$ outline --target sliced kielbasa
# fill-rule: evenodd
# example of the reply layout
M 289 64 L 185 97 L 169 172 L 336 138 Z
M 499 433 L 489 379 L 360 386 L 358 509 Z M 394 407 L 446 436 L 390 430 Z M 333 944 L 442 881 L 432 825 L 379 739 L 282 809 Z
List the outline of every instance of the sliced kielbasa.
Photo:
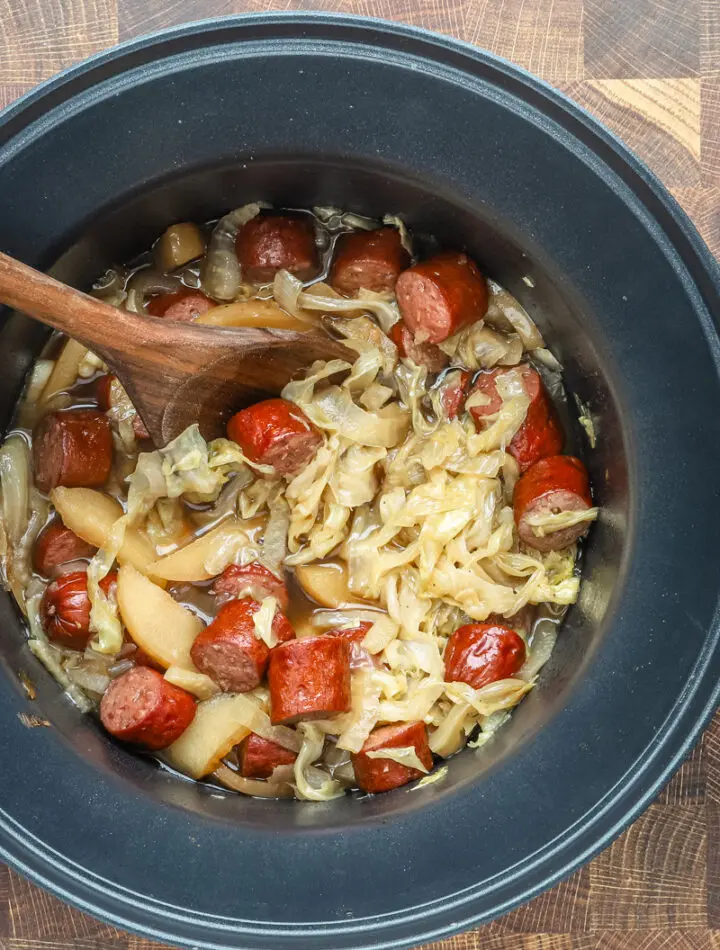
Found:
M 297 217 L 289 215 L 271 214 L 256 216 L 239 229 L 236 241 L 236 251 L 243 279 L 251 283 L 262 284 L 271 282 L 279 270 L 286 270 L 302 281 L 309 280 L 318 275 L 320 267 L 313 226 L 309 217 Z
M 115 374 L 105 374 L 97 379 L 95 385 L 95 397 L 101 410 L 107 412 L 118 403 L 119 399 L 125 395 L 122 385 Z M 151 437 L 146 427 L 138 413 L 134 411 L 132 418 L 132 426 L 135 437 L 139 440 L 147 440 Z
M 216 306 L 215 302 L 200 291 L 189 288 L 183 288 L 175 292 L 151 297 L 146 306 L 147 313 L 153 316 L 180 322 L 195 322 L 199 316 Z
M 215 580 L 212 586 L 212 590 L 217 599 L 218 604 L 241 597 L 250 597 L 258 601 L 270 596 L 276 599 L 281 610 L 286 610 L 289 604 L 289 594 L 285 582 L 266 567 L 258 562 L 253 562 L 243 566 L 231 564 Z
M 476 690 L 494 681 L 511 677 L 521 668 L 525 660 L 525 643 L 516 631 L 500 624 L 484 623 L 471 623 L 456 629 L 447 642 L 444 658 L 446 682 L 458 681 L 466 683 Z
M 337 241 L 329 281 L 333 288 L 342 293 L 350 295 L 361 289 L 380 293 L 393 291 L 400 273 L 410 264 L 410 256 L 404 247 L 398 230 L 390 226 L 371 231 L 357 231 L 341 235 Z
M 592 501 L 587 470 L 580 460 L 571 456 L 556 456 L 540 460 L 522 475 L 515 486 L 513 498 L 514 516 L 520 538 L 529 546 L 544 552 L 562 549 L 572 544 L 589 530 L 589 521 L 540 535 L 527 520 L 534 515 L 579 511 L 584 511 L 592 507 Z
M 390 338 L 396 345 L 400 356 L 411 360 L 418 365 L 426 367 L 429 373 L 437 373 L 443 370 L 449 363 L 449 358 L 437 345 L 430 343 L 416 343 L 407 325 L 402 321 L 398 321 L 391 329 L 389 334 Z
M 274 724 L 290 724 L 303 720 L 323 719 L 349 711 L 351 702 L 350 643 L 342 637 L 320 636 L 291 641 L 278 646 L 271 651 L 268 673 L 268 680 L 270 691 L 271 719 Z
M 396 295 L 401 314 L 417 343 L 439 343 L 456 333 L 465 326 L 484 317 L 488 306 L 488 290 L 486 281 L 474 262 L 465 254 L 447 251 L 405 270 L 400 276 L 396 285 Z
M 247 778 L 265 779 L 270 778 L 276 766 L 292 765 L 297 757 L 295 753 L 274 742 L 253 733 L 238 746 L 237 756 L 240 774 Z
M 339 627 L 330 630 L 324 635 L 342 638 L 353 644 L 360 644 L 373 625 L 373 623 L 366 621 L 360 621 L 357 626 L 350 628 Z
M 33 551 L 33 566 L 37 572 L 47 577 L 51 577 L 62 564 L 81 559 L 89 559 L 95 554 L 97 549 L 79 537 L 59 520 L 52 520 L 40 533 L 35 543 Z
M 270 651 L 265 642 L 256 636 L 253 617 L 262 605 L 252 598 L 246 598 L 239 600 L 232 600 L 224 604 L 213 621 L 197 636 L 190 651 L 193 662 L 199 670 L 209 676 L 222 690 L 232 692 L 247 692 L 259 685 L 266 671 Z M 273 622 L 273 631 L 280 642 L 288 640 L 295 636 L 289 620 L 277 610 Z
M 400 748 L 412 747 L 420 761 L 428 772 L 433 768 L 433 758 L 428 742 L 427 730 L 424 722 L 414 721 L 382 726 L 374 730 L 367 739 L 359 753 L 353 754 L 351 758 L 357 782 L 362 790 L 373 793 L 386 792 L 406 784 L 427 774 L 419 769 L 407 766 L 388 758 L 369 757 L 367 753 Z
M 525 419 L 508 446 L 508 450 L 517 461 L 522 473 L 541 458 L 557 454 L 563 449 L 564 435 L 555 409 L 539 374 L 532 367 L 523 366 L 521 370 L 524 387 L 530 401 Z M 469 411 L 479 429 L 486 425 L 486 417 L 496 414 L 502 405 L 502 400 L 497 390 L 497 379 L 510 371 L 504 368 L 481 373 L 476 377 L 470 395 L 479 392 L 487 398 L 486 404 L 471 406 Z
M 298 406 L 282 398 L 274 398 L 256 404 L 233 415 L 226 426 L 229 438 L 239 444 L 246 457 L 254 462 L 273 466 L 278 474 L 290 476 L 298 473 L 314 456 L 323 440 L 320 433 Z
M 447 373 L 439 385 L 440 393 L 440 401 L 444 414 L 449 421 L 458 416 L 464 403 L 467 389 L 471 376 L 470 372 L 463 370 L 452 370 Z
M 40 604 L 40 614 L 43 627 L 49 639 L 59 645 L 72 649 L 81 650 L 85 648 L 91 635 L 90 626 L 91 605 L 87 585 L 87 572 L 82 570 L 69 572 L 60 576 L 51 582 L 46 589 Z M 100 583 L 101 588 L 107 596 L 117 579 L 117 573 L 111 572 Z
M 105 728 L 118 739 L 156 751 L 167 747 L 177 740 L 193 720 L 196 710 L 195 700 L 189 693 L 164 679 L 162 673 L 148 667 L 136 666 L 113 681 L 103 696 L 100 707 L 100 717 Z
M 107 481 L 111 471 L 113 446 L 110 425 L 105 413 L 92 409 L 71 409 L 50 413 L 44 417 L 36 428 L 33 437 L 33 458 L 36 484 L 40 491 L 48 493 L 56 487 L 99 487 Z

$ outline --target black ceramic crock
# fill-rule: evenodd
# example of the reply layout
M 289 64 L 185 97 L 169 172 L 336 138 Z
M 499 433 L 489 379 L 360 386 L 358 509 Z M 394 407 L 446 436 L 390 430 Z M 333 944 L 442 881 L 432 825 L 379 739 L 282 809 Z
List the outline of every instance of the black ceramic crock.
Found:
M 186 782 L 113 744 L 93 720 L 80 715 L 28 653 L 17 613 L 7 595 L 0 598 L 0 853 L 11 865 L 64 899 L 108 921 L 168 942 L 203 948 L 383 948 L 417 944 L 498 916 L 557 881 L 606 845 L 647 804 L 686 754 L 716 705 L 720 668 L 715 617 L 720 581 L 720 430 L 717 323 L 720 312 L 716 264 L 683 213 L 647 170 L 587 114 L 527 73 L 470 46 L 397 25 L 326 15 L 281 14 L 205 22 L 136 41 L 77 66 L 26 96 L 0 116 L 0 249 L 84 286 L 108 264 L 144 248 L 175 219 L 205 219 L 256 197 L 287 205 L 334 204 L 363 213 L 402 212 L 413 228 L 434 232 L 445 245 L 465 248 L 520 299 L 542 327 L 597 428 L 597 447 L 586 455 L 602 514 L 586 549 L 584 586 L 539 684 L 492 744 L 452 759 L 446 779 L 429 787 L 322 805 L 245 799 Z M 5 314 L 0 325 L 0 426 L 5 426 L 44 331 L 27 320 Z M 19 669 L 28 671 L 39 687 L 36 703 L 27 703 L 16 677 Z M 22 710 L 48 717 L 53 728 L 28 730 L 17 717 Z

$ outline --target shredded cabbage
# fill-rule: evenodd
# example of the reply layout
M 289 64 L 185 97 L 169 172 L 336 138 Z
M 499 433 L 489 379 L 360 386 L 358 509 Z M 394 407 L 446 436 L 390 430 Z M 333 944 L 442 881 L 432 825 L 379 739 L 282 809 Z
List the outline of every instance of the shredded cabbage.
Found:
M 427 774 L 429 771 L 423 764 L 419 758 L 414 746 L 409 746 L 376 750 L 372 750 L 365 753 L 368 758 L 375 759 L 387 759 L 395 762 L 408 768 L 415 769 Z
M 328 801 L 342 796 L 344 792 L 342 785 L 337 781 L 329 777 L 327 773 L 313 767 L 313 763 L 319 760 L 323 752 L 324 740 L 324 735 L 316 725 L 311 723 L 299 723 L 298 728 L 303 740 L 302 745 L 294 764 L 294 787 L 298 797 L 305 800 L 316 801 Z
M 277 601 L 275 597 L 270 596 L 263 599 L 260 608 L 253 616 L 253 620 L 255 635 L 258 639 L 263 641 L 270 649 L 278 643 L 277 636 L 273 629 L 273 622 L 277 608 Z

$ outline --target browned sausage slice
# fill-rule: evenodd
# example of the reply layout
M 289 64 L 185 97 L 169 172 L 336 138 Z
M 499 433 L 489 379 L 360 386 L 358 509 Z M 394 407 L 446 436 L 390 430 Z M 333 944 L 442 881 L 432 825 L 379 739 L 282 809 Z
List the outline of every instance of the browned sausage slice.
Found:
M 286 215 L 273 214 L 258 216 L 249 221 L 239 230 L 236 241 L 236 250 L 243 279 L 251 283 L 262 284 L 271 282 L 279 270 L 286 270 L 302 281 L 310 280 L 319 273 L 320 267 L 313 226 L 309 218 Z
M 40 613 L 44 629 L 49 639 L 61 646 L 72 649 L 82 650 L 86 647 L 91 634 L 90 627 L 90 617 L 91 607 L 87 586 L 87 571 L 81 570 L 63 574 L 50 583 L 46 589 L 40 604 Z M 112 585 L 116 583 L 117 573 L 111 572 L 100 583 L 101 589 L 108 595 Z
M 223 691 L 238 692 L 247 692 L 259 685 L 265 673 L 270 653 L 268 646 L 256 636 L 253 616 L 260 608 L 260 604 L 251 597 L 238 600 L 232 600 L 223 605 L 215 618 L 196 638 L 191 649 L 191 658 L 199 670 L 209 676 Z M 277 610 L 273 622 L 273 630 L 279 641 L 284 641 L 294 637 L 294 630 L 285 616 Z
M 196 710 L 195 701 L 189 693 L 165 680 L 161 673 L 148 667 L 136 666 L 112 682 L 103 696 L 100 708 L 101 721 L 107 730 L 118 739 L 152 750 L 164 749 L 178 739 L 193 720 Z
M 258 403 L 233 415 L 226 426 L 229 438 L 239 444 L 246 457 L 254 462 L 273 466 L 279 474 L 290 476 L 298 473 L 314 456 L 323 440 L 322 436 L 299 407 L 292 403 L 279 397 Z
M 511 441 L 508 450 L 518 463 L 522 473 L 541 458 L 558 454 L 562 449 L 564 442 L 562 427 L 556 412 L 539 374 L 531 366 L 522 366 L 521 370 L 524 387 L 530 401 L 525 419 Z M 471 393 L 481 392 L 488 400 L 485 405 L 472 406 L 469 410 L 479 430 L 484 426 L 486 417 L 497 413 L 503 402 L 497 390 L 497 379 L 509 370 L 498 369 L 479 374 L 475 379 Z
M 403 245 L 399 231 L 389 226 L 371 231 L 357 231 L 341 235 L 336 243 L 334 259 L 329 280 L 334 289 L 349 296 L 362 288 L 379 293 L 393 291 L 400 273 L 410 264 L 410 257 Z
M 562 549 L 572 544 L 589 530 L 589 521 L 539 536 L 527 519 L 533 515 L 579 511 L 584 511 L 592 507 L 592 501 L 587 470 L 580 460 L 571 456 L 555 456 L 540 460 L 521 476 L 514 489 L 513 504 L 515 520 L 520 538 L 529 546 L 544 552 Z
M 253 733 L 240 744 L 237 754 L 240 774 L 247 778 L 268 779 L 276 767 L 284 765 L 292 765 L 297 757 L 295 753 L 269 740 L 263 738 Z
M 456 333 L 465 326 L 484 317 L 488 306 L 488 291 L 485 279 L 473 261 L 465 254 L 449 251 L 415 265 L 402 273 L 397 282 L 396 289 L 397 302 L 402 316 L 417 343 L 440 343 Z
M 423 722 L 415 721 L 383 726 L 374 730 L 367 739 L 360 752 L 351 756 L 357 783 L 363 790 L 373 793 L 385 792 L 401 786 L 421 777 L 426 773 L 416 768 L 409 767 L 387 758 L 371 758 L 366 753 L 392 749 L 413 747 L 418 758 L 425 768 L 430 771 L 433 765 L 433 757 L 429 747 L 426 727 Z
M 258 562 L 253 562 L 247 565 L 230 565 L 214 581 L 212 590 L 217 599 L 218 604 L 240 597 L 247 596 L 259 601 L 269 596 L 275 597 L 281 609 L 286 610 L 289 604 L 289 594 L 285 582 L 266 567 Z
M 56 569 L 65 563 L 80 559 L 89 559 L 94 555 L 97 549 L 83 540 L 58 520 L 54 520 L 43 529 L 36 540 L 33 552 L 33 564 L 36 571 L 44 576 L 49 577 L 53 575 Z
M 448 641 L 444 657 L 446 682 L 461 681 L 477 690 L 490 683 L 513 676 L 522 666 L 525 660 L 526 650 L 524 641 L 515 630 L 501 624 L 487 623 L 474 623 L 464 625 L 455 630 Z
M 389 337 L 396 344 L 400 356 L 411 360 L 420 366 L 425 366 L 430 373 L 437 373 L 441 371 L 448 365 L 449 359 L 437 346 L 431 343 L 415 343 L 411 332 L 403 322 L 399 321 L 392 326 Z
M 277 646 L 271 652 L 268 674 L 268 681 L 270 689 L 271 717 L 273 724 L 290 724 L 303 720 L 324 719 L 350 710 L 350 643 L 342 638 L 331 636 L 320 636 L 291 641 Z
M 35 430 L 33 438 L 33 456 L 36 484 L 40 491 L 48 493 L 55 487 L 99 487 L 106 482 L 110 474 L 112 463 L 112 439 L 110 425 L 104 413 L 91 409 L 72 409 L 50 413 L 43 418 Z
M 216 306 L 215 302 L 200 291 L 189 288 L 183 288 L 178 291 L 151 297 L 146 306 L 148 314 L 177 322 L 194 322 L 200 316 Z

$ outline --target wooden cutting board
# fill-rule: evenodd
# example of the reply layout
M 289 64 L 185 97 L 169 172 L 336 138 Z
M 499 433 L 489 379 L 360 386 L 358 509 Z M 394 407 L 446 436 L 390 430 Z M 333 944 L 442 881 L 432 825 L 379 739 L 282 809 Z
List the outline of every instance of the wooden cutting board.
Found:
M 345 0 L 15 0 L 0 0 L 0 104 L 4 105 L 35 84 L 76 61 L 124 39 L 201 17 L 262 10 L 309 9 L 340 11 L 396 19 L 452 35 L 487 48 L 533 71 L 584 105 L 624 139 L 654 170 L 692 217 L 715 255 L 720 251 L 720 0 Z M 654 805 L 610 848 L 565 883 L 499 921 L 470 933 L 432 945 L 433 950 L 720 950 L 720 715 L 698 748 Z M 0 950 L 153 950 L 157 945 L 106 926 L 66 906 L 0 865 Z

